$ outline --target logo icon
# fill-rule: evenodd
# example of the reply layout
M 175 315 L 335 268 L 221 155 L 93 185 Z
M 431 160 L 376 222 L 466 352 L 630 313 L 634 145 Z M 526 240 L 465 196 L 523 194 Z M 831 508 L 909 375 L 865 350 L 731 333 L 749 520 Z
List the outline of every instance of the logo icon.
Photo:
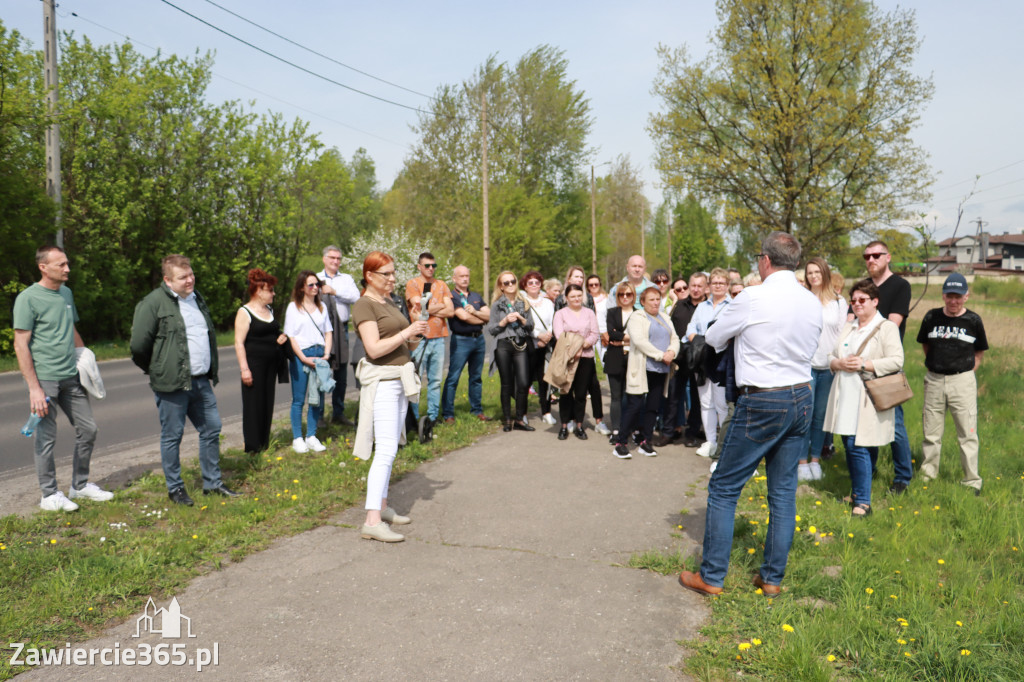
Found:
M 134 638 L 139 638 L 145 633 L 159 634 L 163 639 L 178 639 L 182 637 L 183 623 L 186 638 L 196 638 L 191 629 L 191 619 L 182 614 L 177 599 L 173 597 L 167 608 L 157 608 L 151 596 L 145 607 L 143 615 L 138 618 Z

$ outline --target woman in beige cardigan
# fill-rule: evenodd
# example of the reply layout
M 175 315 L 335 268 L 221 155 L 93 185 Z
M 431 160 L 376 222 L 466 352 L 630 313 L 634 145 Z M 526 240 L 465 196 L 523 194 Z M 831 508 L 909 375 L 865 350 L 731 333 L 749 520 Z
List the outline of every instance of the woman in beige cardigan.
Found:
M 895 415 L 893 409 L 877 412 L 864 386 L 862 376 L 873 377 L 889 375 L 902 369 L 904 357 L 898 326 L 878 314 L 879 290 L 870 279 L 864 279 L 854 284 L 849 293 L 855 319 L 847 324 L 840 333 L 835 349 L 829 355 L 829 367 L 836 375 L 830 391 L 824 426 L 825 430 L 842 436 L 851 480 L 853 515 L 863 517 L 871 513 L 871 483 L 874 464 L 867 447 L 889 444 L 894 438 Z

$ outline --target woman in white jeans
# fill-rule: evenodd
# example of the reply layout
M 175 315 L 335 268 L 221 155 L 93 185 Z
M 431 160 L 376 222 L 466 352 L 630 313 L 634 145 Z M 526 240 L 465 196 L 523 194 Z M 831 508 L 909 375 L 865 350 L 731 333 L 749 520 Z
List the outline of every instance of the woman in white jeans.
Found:
M 697 449 L 697 454 L 704 457 L 710 457 L 717 445 L 719 427 L 728 415 L 725 388 L 707 378 L 704 383 L 698 387 L 702 422 L 707 441 Z M 697 306 L 686 330 L 687 341 L 692 341 L 696 335 L 705 335 L 709 327 L 723 311 L 730 302 L 728 291 L 728 272 L 721 268 L 714 268 L 709 275 L 711 296 Z
M 359 423 L 354 454 L 366 459 L 375 442 L 373 460 L 367 477 L 366 520 L 361 529 L 361 538 L 388 542 L 401 542 L 404 536 L 391 530 L 388 524 L 401 525 L 411 523 L 410 517 L 400 515 L 387 506 L 387 491 L 392 468 L 404 427 L 409 393 L 418 396 L 420 386 L 409 352 L 428 328 L 425 321 L 409 322 L 393 302 L 390 296 L 396 285 L 394 259 L 384 253 L 375 251 L 368 254 L 363 264 L 363 276 L 366 286 L 361 298 L 351 307 L 351 317 L 366 352 L 357 370 L 361 388 Z

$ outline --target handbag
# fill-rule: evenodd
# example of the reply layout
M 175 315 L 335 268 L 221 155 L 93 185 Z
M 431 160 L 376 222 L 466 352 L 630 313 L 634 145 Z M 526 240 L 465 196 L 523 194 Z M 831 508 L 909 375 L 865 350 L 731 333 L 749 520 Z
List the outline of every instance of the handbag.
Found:
M 910 400 L 914 395 L 904 372 L 901 370 L 895 373 L 871 379 L 861 377 L 870 400 L 878 412 L 885 411 Z M 859 357 L 869 341 L 877 332 L 881 325 L 877 325 L 864 340 L 856 353 Z

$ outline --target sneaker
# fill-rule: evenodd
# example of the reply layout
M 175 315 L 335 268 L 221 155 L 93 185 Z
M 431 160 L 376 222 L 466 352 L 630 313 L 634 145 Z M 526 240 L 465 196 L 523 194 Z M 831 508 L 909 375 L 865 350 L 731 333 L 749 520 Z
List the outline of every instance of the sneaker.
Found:
M 361 528 L 361 537 L 364 539 L 371 539 L 389 543 L 401 542 L 405 539 L 403 535 L 390 530 L 389 526 L 386 522 L 382 521 L 374 526 L 364 525 Z
M 93 483 L 87 483 L 83 488 L 79 489 L 70 488 L 69 495 L 71 499 L 81 498 L 96 501 L 110 501 L 115 495 L 111 492 L 103 490 Z
M 713 460 L 710 466 L 710 468 L 709 472 L 713 474 L 717 468 L 718 464 L 718 460 Z
M 570 431 L 575 430 L 575 422 L 574 420 L 570 420 L 566 425 L 567 427 Z
M 629 459 L 632 457 L 631 454 L 626 446 L 621 444 L 616 444 L 613 450 L 613 455 L 620 459 Z
M 808 465 L 812 476 L 811 480 L 823 480 L 823 472 L 819 461 L 811 461 Z
M 599 434 L 609 436 L 607 435 L 611 435 L 611 431 L 607 425 L 602 421 L 596 423 L 595 429 Z
M 326 451 L 327 448 L 321 443 L 315 435 L 309 436 L 305 439 L 305 443 L 311 451 L 316 452 L 321 452 Z
M 715 446 L 708 441 L 705 441 L 696 451 L 696 455 L 703 457 L 710 457 Z
M 646 440 L 638 446 L 639 452 L 648 457 L 652 457 L 657 456 L 656 452 L 650 444 Z
M 900 481 L 895 481 L 889 488 L 889 492 L 897 495 L 905 493 L 908 488 L 908 483 Z
M 293 451 L 300 454 L 309 452 L 309 448 L 305 440 L 301 437 L 293 440 L 292 445 Z
M 798 466 L 798 481 L 805 481 L 814 480 L 814 478 L 809 463 L 799 463 Z
M 406 516 L 401 515 L 395 512 L 393 508 L 389 507 L 381 511 L 381 517 L 383 521 L 393 525 L 405 525 L 411 523 L 411 518 Z
M 41 498 L 40 508 L 47 511 L 74 511 L 79 509 L 79 506 L 66 497 L 60 490 L 55 493 Z
M 528 394 L 532 396 L 536 396 L 538 395 L 536 391 L 532 385 L 531 385 L 528 391 Z
M 549 425 L 554 425 L 557 423 L 555 418 L 548 412 L 543 415 L 542 420 L 545 423 Z

